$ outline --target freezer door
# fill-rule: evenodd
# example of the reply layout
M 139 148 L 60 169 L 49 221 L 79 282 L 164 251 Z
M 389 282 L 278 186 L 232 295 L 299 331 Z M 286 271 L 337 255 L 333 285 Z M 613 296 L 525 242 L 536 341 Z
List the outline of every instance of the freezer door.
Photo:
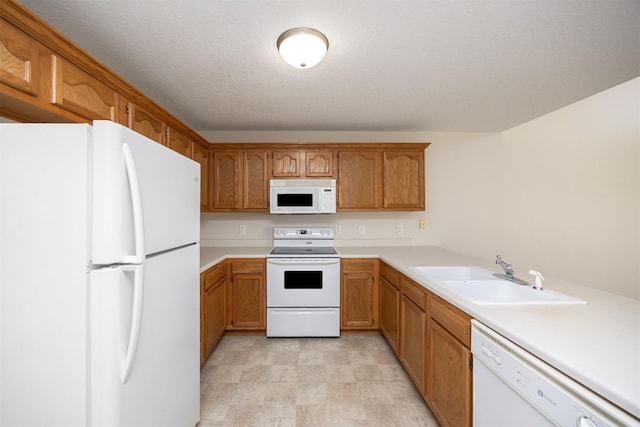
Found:
M 198 244 L 147 258 L 145 265 L 111 267 L 91 272 L 90 296 L 91 352 L 91 426 L 152 427 L 194 426 L 199 420 L 199 304 Z
M 94 148 L 93 163 L 93 216 L 92 229 L 93 233 L 92 260 L 93 264 L 132 263 L 143 262 L 144 256 L 199 241 L 200 177 L 200 168 L 199 164 L 127 128 L 109 121 L 94 121 L 93 126 Z

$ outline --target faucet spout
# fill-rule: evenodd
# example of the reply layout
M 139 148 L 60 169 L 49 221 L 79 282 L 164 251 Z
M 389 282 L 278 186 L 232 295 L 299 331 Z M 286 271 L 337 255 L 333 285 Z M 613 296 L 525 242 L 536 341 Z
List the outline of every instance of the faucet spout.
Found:
M 498 255 L 497 254 L 495 263 L 501 266 L 504 271 L 506 276 L 511 279 L 513 278 L 514 272 L 514 270 L 513 265 L 502 259 L 500 255 Z

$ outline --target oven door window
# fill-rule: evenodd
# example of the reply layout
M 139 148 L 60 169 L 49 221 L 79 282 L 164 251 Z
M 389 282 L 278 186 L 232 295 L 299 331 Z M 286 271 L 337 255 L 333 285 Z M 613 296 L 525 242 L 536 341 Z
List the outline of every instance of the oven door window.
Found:
M 323 279 L 322 281 L 323 271 L 284 271 L 284 289 L 322 289 L 323 285 Z
M 280 207 L 313 207 L 313 193 L 298 193 L 282 194 L 282 193 L 277 195 L 277 205 Z

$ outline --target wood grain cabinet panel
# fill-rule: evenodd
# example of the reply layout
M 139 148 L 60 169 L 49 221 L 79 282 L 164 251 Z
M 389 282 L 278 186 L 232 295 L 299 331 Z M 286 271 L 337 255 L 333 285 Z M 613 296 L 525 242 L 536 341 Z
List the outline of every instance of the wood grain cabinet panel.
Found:
M 271 176 L 274 178 L 300 178 L 303 176 L 302 165 L 301 152 L 296 150 L 291 150 L 287 151 L 272 151 L 272 172 Z
M 268 171 L 268 152 L 264 151 L 252 151 L 243 153 L 243 186 L 242 190 L 243 194 L 243 200 L 242 209 L 246 211 L 267 211 L 269 204 Z
M 427 317 L 426 312 L 412 301 L 403 292 L 400 302 L 400 359 L 402 364 L 421 394 L 424 394 L 425 386 L 426 342 L 426 337 Z
M 71 63 L 62 59 L 55 55 L 51 55 L 51 71 L 52 103 L 74 113 L 91 120 L 109 120 L 118 122 L 118 93 L 114 90 Z
M 380 264 L 380 298 L 380 328 L 381 332 L 396 355 L 399 355 L 399 316 L 400 308 L 399 273 L 384 263 Z
M 442 426 L 472 426 L 472 376 L 470 342 L 470 316 L 435 295 L 429 295 L 429 316 L 427 336 L 428 366 L 425 398 L 438 420 Z
M 167 127 L 166 130 L 166 140 L 168 148 L 185 156 L 185 157 L 192 158 L 192 147 L 193 143 L 186 135 L 174 129 Z
M 38 94 L 39 50 L 39 44 L 30 37 L 4 21 L 0 20 L 0 82 L 29 95 L 35 96 Z
M 334 159 L 335 155 L 333 151 L 327 150 L 308 150 L 304 152 L 305 166 L 305 176 L 311 178 L 331 178 L 335 177 L 335 163 Z
M 227 271 L 227 262 L 222 262 L 203 273 L 203 290 L 201 300 L 201 329 L 202 338 L 201 340 L 202 350 L 201 363 L 208 357 L 224 333 L 226 328 L 226 309 Z
M 162 120 L 158 118 L 144 109 L 129 101 L 126 108 L 127 120 L 127 124 L 129 128 L 153 140 L 162 144 L 164 143 L 165 133 L 165 126 Z
M 201 169 L 200 192 L 200 199 L 201 211 L 206 212 L 210 210 L 209 203 L 209 154 L 207 150 L 198 144 L 194 143 L 192 147 L 192 159 L 200 164 Z
M 212 188 L 212 199 L 211 201 L 213 210 L 234 210 L 240 207 L 242 160 L 242 152 L 236 151 L 214 151 L 212 154 L 212 167 L 213 175 L 210 180 Z
M 375 259 L 343 259 L 341 263 L 342 274 L 341 287 L 341 329 L 379 329 L 379 287 L 378 283 L 379 277 L 379 262 Z
M 424 152 L 384 152 L 383 157 L 383 208 L 393 210 L 424 210 L 425 207 Z
M 231 261 L 231 279 L 229 283 L 229 290 L 227 300 L 228 313 L 227 318 L 227 329 L 242 330 L 266 330 L 266 297 L 265 274 L 265 260 L 248 260 L 236 259 Z
M 382 206 L 381 197 L 381 168 L 379 152 L 373 151 L 340 151 L 338 155 L 337 205 L 337 208 L 341 210 L 364 210 L 377 209 Z

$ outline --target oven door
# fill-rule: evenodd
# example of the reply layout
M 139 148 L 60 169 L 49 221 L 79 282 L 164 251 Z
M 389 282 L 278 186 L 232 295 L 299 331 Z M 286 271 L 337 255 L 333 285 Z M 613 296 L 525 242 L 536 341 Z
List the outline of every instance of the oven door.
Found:
M 340 301 L 340 258 L 267 258 L 267 307 L 339 307 Z

